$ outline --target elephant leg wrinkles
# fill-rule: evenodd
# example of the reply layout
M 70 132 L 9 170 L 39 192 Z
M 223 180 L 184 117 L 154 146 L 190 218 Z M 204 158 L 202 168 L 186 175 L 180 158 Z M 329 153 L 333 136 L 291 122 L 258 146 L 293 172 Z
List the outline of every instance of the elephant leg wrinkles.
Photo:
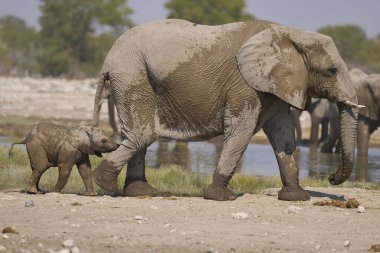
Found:
M 299 171 L 294 156 L 294 152 L 296 148 L 294 130 L 294 122 L 289 107 L 284 105 L 280 111 L 266 122 L 263 129 L 269 140 L 274 150 L 279 167 L 283 186 L 277 197 L 281 200 L 287 200 L 291 201 L 302 200 L 307 200 L 311 198 L 306 191 L 299 185 Z
M 127 174 L 125 179 L 125 183 L 123 191 L 123 196 L 152 196 L 156 195 L 156 190 L 150 186 L 147 182 L 145 174 L 145 160 L 146 148 L 144 148 L 136 153 L 132 157 L 128 162 Z
M 229 115 L 228 107 L 227 106 L 224 122 L 225 130 L 223 147 L 218 164 L 213 176 L 213 182 L 205 192 L 204 197 L 205 199 L 220 200 L 232 200 L 236 199 L 236 195 L 227 187 L 230 179 L 231 179 L 236 169 L 237 165 L 253 134 L 258 121 L 259 111 L 259 107 L 253 108 L 251 104 L 246 104 L 244 110 L 237 116 Z

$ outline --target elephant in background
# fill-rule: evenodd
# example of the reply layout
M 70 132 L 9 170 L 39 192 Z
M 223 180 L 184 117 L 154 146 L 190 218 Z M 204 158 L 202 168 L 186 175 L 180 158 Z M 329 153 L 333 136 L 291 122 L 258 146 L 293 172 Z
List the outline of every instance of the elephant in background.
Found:
M 105 190 L 115 192 L 119 190 L 117 182 L 118 176 L 123 167 L 128 164 L 123 196 L 151 195 L 156 192 L 146 181 L 144 159 L 147 147 L 160 137 L 185 141 L 204 140 L 220 135 L 224 136 L 222 152 L 213 175 L 213 181 L 204 194 L 204 198 L 215 200 L 233 200 L 237 196 L 227 187 L 241 157 L 253 135 L 263 128 L 273 148 L 279 167 L 283 186 L 277 197 L 281 200 L 306 200 L 311 197 L 299 184 L 297 164 L 294 157 L 295 148 L 294 123 L 289 106 L 304 109 L 307 97 L 322 97 L 338 104 L 342 130 L 342 157 L 340 166 L 328 179 L 333 184 L 339 184 L 348 179 L 352 171 L 356 139 L 357 99 L 346 65 L 341 58 L 332 39 L 321 34 L 283 26 L 269 21 L 257 21 L 233 23 L 219 26 L 205 26 L 182 20 L 162 20 L 135 27 L 123 34 L 115 43 L 108 54 L 102 68 L 95 99 L 95 113 L 105 82 L 109 81 L 121 124 L 122 144 L 93 171 L 94 181 Z M 94 117 L 93 125 L 98 125 L 98 119 Z
M 338 154 L 340 149 L 337 143 L 340 132 L 339 120 L 338 118 L 339 112 L 338 108 L 336 104 L 331 102 L 326 99 L 318 99 L 312 98 L 310 102 L 306 106 L 306 110 L 309 112 L 311 120 L 311 124 L 309 144 L 310 151 L 315 152 L 320 148 L 320 151 L 323 152 L 331 153 L 334 147 L 336 146 L 336 151 Z M 296 129 L 297 143 L 301 144 L 302 133 L 302 129 L 300 123 L 300 115 L 302 111 L 292 107 L 292 113 L 294 118 Z M 319 139 L 319 128 L 320 124 L 322 128 L 321 132 L 321 136 Z
M 12 156 L 13 145 L 18 144 L 26 144 L 26 148 L 30 161 L 30 165 L 32 169 L 32 173 L 27 181 L 26 188 L 27 193 L 36 193 L 41 191 L 39 187 L 39 182 L 42 175 L 48 168 L 58 166 L 59 170 L 59 178 L 53 190 L 55 192 L 59 192 L 64 188 L 71 173 L 73 165 L 76 164 L 80 175 L 84 183 L 86 190 L 83 195 L 91 196 L 96 195 L 93 185 L 91 169 L 91 165 L 89 159 L 89 155 L 96 155 L 102 158 L 102 153 L 107 153 L 116 150 L 117 144 L 112 141 L 112 139 L 105 135 L 104 132 L 97 128 L 87 126 L 73 127 L 68 127 L 47 123 L 42 123 L 33 127 L 25 139 L 17 143 L 13 143 L 9 151 L 9 156 Z
M 368 151 L 370 135 L 377 129 L 380 124 L 380 74 L 367 74 L 359 69 L 352 69 L 350 73 L 352 80 L 355 86 L 359 103 L 364 105 L 364 108 L 359 109 L 358 124 L 358 131 L 357 155 L 367 157 L 368 155 Z

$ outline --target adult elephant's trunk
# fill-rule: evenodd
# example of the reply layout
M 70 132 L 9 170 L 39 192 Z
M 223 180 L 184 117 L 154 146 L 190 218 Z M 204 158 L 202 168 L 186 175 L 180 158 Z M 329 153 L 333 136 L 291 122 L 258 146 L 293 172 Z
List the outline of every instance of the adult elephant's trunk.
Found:
M 338 103 L 340 120 L 341 130 L 341 134 L 340 138 L 342 145 L 341 159 L 341 163 L 337 171 L 329 176 L 329 180 L 331 184 L 336 185 L 340 184 L 347 180 L 350 177 L 354 164 L 355 147 L 356 139 L 357 121 L 358 109 L 344 103 Z
M 102 73 L 99 78 L 96 92 L 95 97 L 94 106 L 93 117 L 92 126 L 94 127 L 98 127 L 99 125 L 100 112 L 101 108 L 102 100 L 102 94 L 105 84 L 106 80 L 108 80 L 108 74 L 106 75 Z

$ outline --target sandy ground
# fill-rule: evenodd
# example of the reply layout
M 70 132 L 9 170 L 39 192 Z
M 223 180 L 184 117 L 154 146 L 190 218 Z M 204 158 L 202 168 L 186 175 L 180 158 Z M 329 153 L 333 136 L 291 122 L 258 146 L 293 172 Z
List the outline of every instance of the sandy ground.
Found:
M 247 194 L 231 202 L 221 202 L 205 200 L 201 198 L 178 197 L 166 198 L 161 197 L 147 198 L 133 198 L 101 196 L 87 197 L 77 195 L 48 193 L 43 195 L 28 195 L 24 193 L 10 191 L 0 193 L 0 228 L 11 226 L 18 234 L 0 234 L 0 249 L 6 248 L 5 252 L 71 252 L 96 252 L 261 252 L 366 252 L 372 245 L 380 243 L 380 191 L 356 189 L 314 188 L 309 190 L 314 197 L 308 202 L 290 202 L 280 201 L 272 194 L 277 192 L 271 189 L 265 194 L 252 195 Z M 346 209 L 329 206 L 313 206 L 314 201 L 330 198 L 356 198 L 365 209 L 364 213 L 358 213 L 356 208 Z M 232 215 L 243 212 L 247 215 L 247 219 L 237 219 Z M 35 206 L 25 207 L 31 200 Z M 71 246 L 63 247 L 64 242 L 70 244 L 71 239 Z
M 380 244 L 380 191 L 349 189 L 320 188 L 311 190 L 315 196 L 355 198 L 366 208 L 365 213 L 358 213 L 356 209 L 344 209 L 326 206 L 322 207 L 312 204 L 321 197 L 313 197 L 311 201 L 303 202 L 288 202 L 278 201 L 276 197 L 264 194 L 254 195 L 245 195 L 232 202 L 207 201 L 201 198 L 178 197 L 174 199 L 165 199 L 161 197 L 140 199 L 103 196 L 93 197 L 65 194 L 30 195 L 12 191 L 0 193 L 0 231 L 7 226 L 14 228 L 19 234 L 0 234 L 0 252 L 59 252 L 63 253 L 76 252 L 258 252 L 365 252 L 374 244 Z M 32 122 L 32 117 L 48 121 L 61 119 L 61 122 L 90 122 L 91 118 L 95 89 L 94 80 L 72 81 L 49 79 L 34 79 L 0 78 L 0 135 L 19 136 L 26 134 L 30 126 L 25 125 L 25 121 Z M 248 219 L 234 219 L 232 214 L 243 212 L 248 215 Z M 18 124 L 13 117 L 20 117 L 25 120 Z M 102 117 L 105 123 L 107 111 L 104 107 Z M 34 207 L 25 207 L 25 203 L 34 202 Z M 73 245 L 66 247 L 62 246 L 63 242 Z

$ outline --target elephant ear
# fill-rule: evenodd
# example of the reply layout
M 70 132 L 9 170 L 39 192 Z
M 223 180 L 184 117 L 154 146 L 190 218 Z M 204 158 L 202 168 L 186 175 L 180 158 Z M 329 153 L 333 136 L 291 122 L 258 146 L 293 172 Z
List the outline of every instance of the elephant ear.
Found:
M 240 72 L 248 84 L 256 90 L 273 94 L 293 106 L 299 109 L 304 109 L 306 104 L 308 84 L 308 72 L 302 55 L 297 47 L 297 43 L 293 41 L 288 30 L 284 27 L 278 25 L 274 25 L 252 36 L 241 48 L 236 56 Z
M 71 146 L 79 150 L 83 153 L 91 155 L 95 154 L 95 152 L 93 148 L 91 137 L 91 128 L 86 126 L 83 126 L 79 127 L 75 127 L 68 130 L 67 137 L 66 135 L 67 140 Z

